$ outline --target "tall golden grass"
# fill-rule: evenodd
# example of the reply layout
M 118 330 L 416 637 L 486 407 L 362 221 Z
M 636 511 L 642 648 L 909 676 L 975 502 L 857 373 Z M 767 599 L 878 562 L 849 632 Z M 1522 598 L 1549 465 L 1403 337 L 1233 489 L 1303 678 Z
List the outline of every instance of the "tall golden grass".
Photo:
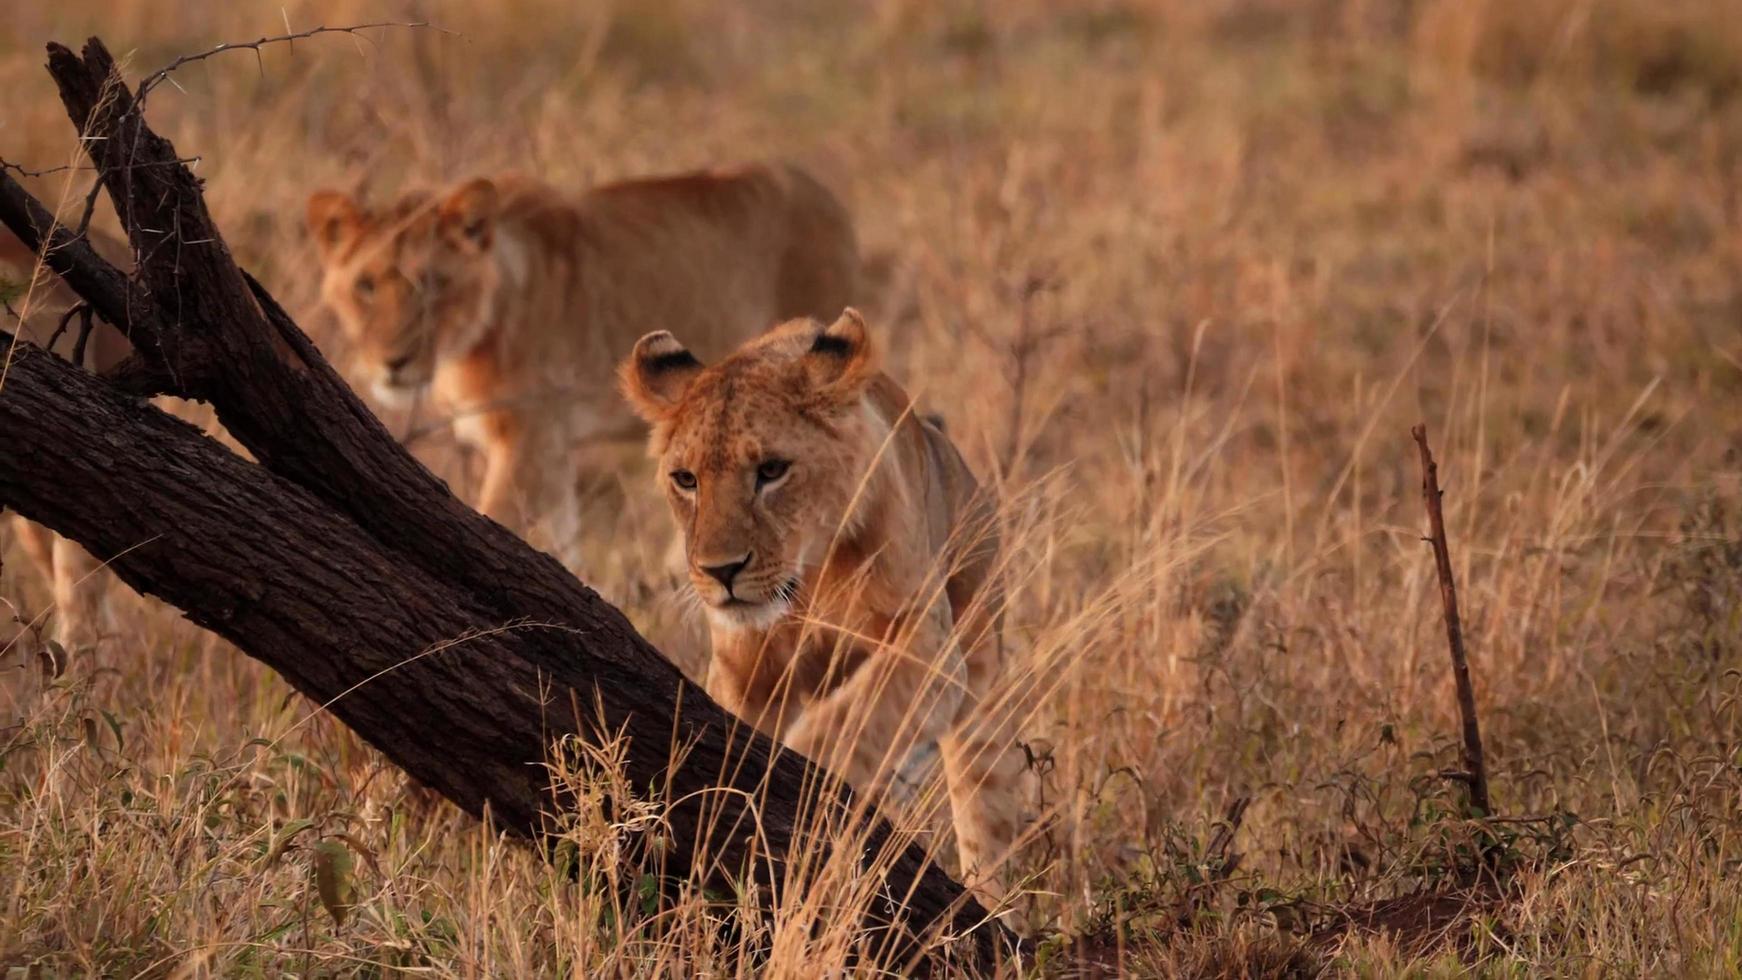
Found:
M 822 175 L 853 205 L 875 272 L 864 302 L 886 334 L 893 372 L 925 401 L 1006 501 L 1019 680 L 1041 692 L 1024 733 L 1049 817 L 1019 861 L 1044 973 L 1101 963 L 1129 973 L 1735 975 L 1742 964 L 1742 208 L 1742 9 L 1732 0 L 1154 0 L 1150 2 L 633 3 L 63 2 L 0 17 L 0 154 L 35 168 L 74 162 L 77 148 L 44 72 L 40 44 L 98 33 L 140 73 L 210 45 L 323 24 L 423 18 L 443 28 L 306 40 L 189 65 L 152 97 L 152 119 L 197 165 L 232 247 L 336 357 L 344 352 L 317 305 L 301 203 L 320 185 L 389 192 L 407 183 L 515 167 L 569 185 L 758 156 L 791 156 Z M 63 975 L 815 975 L 874 971 L 833 909 L 867 901 L 863 880 L 837 872 L 763 922 L 734 913 L 752 894 L 623 897 L 660 805 L 577 806 L 545 855 L 430 798 L 274 676 L 160 608 L 131 602 L 115 587 L 112 632 L 54 676 L 14 657 L 0 677 L 0 963 Z M 668 519 L 632 449 L 602 468 L 588 533 L 599 584 L 692 671 L 701 655 L 660 563 Z M 1408 427 L 1420 420 L 1434 435 L 1497 807 L 1508 822 L 1480 827 L 1458 816 L 1456 722 Z M 1511 869 L 1509 886 L 1450 923 L 1367 929 L 1386 899 L 1461 884 L 1483 848 Z M 580 801 L 633 799 L 604 744 L 553 747 L 552 771 Z M 315 873 L 323 837 L 357 855 L 354 907 L 341 925 L 323 910 Z M 24 617 L 43 608 L 46 590 L 8 549 L 0 592 Z M 80 203 L 82 174 L 34 181 L 46 198 Z M 465 459 L 432 439 L 428 459 L 465 487 Z M 1250 798 L 1230 846 L 1222 817 Z

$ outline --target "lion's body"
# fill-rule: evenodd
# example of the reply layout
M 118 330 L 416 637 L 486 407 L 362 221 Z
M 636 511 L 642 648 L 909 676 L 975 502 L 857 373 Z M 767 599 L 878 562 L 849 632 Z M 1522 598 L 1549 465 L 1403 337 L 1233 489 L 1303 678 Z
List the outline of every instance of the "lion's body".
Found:
M 602 186 L 574 199 L 526 177 L 472 182 L 441 195 L 413 194 L 379 215 L 368 215 L 342 197 L 316 195 L 309 212 L 326 260 L 323 291 L 382 395 L 428 389 L 460 439 L 482 451 L 486 463 L 478 509 L 522 531 L 538 530 L 547 544 L 574 565 L 576 446 L 597 435 L 628 431 L 633 421 L 614 394 L 611 371 L 638 335 L 657 325 L 686 330 L 708 349 L 721 350 L 785 317 L 836 311 L 849 300 L 857 270 L 857 249 L 847 212 L 825 188 L 794 167 L 755 167 L 737 171 L 640 180 Z M 371 282 L 369 296 L 358 295 L 359 280 Z
M 905 391 L 874 368 L 856 313 L 833 325 L 786 323 L 705 370 L 668 335 L 650 335 L 623 369 L 626 392 L 654 426 L 653 451 L 674 478 L 667 491 L 684 537 L 692 582 L 710 610 L 713 649 L 707 689 L 723 705 L 867 791 L 908 790 L 929 763 L 928 749 L 940 749 L 963 869 L 991 876 L 1007 857 L 1018 832 L 1025 769 L 997 686 L 1007 671 L 998 630 L 1003 599 L 994 571 L 998 546 L 991 504 L 948 437 L 914 412 Z

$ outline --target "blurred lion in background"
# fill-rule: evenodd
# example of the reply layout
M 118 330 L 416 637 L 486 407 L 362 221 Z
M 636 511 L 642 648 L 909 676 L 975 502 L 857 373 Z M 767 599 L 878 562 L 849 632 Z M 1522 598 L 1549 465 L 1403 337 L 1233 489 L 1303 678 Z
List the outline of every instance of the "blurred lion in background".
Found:
M 524 175 L 470 179 L 438 191 L 414 191 L 376 210 L 341 192 L 319 191 L 307 203 L 307 221 L 323 266 L 322 296 L 352 347 L 359 376 L 386 405 L 404 405 L 428 392 L 460 442 L 482 452 L 484 471 L 475 506 L 579 571 L 578 447 L 598 438 L 639 431 L 614 386 L 613 368 L 642 334 L 657 327 L 680 331 L 705 352 L 718 353 L 783 319 L 836 314 L 851 298 L 860 265 L 849 212 L 821 183 L 791 165 L 754 165 L 736 169 L 623 181 L 573 196 Z

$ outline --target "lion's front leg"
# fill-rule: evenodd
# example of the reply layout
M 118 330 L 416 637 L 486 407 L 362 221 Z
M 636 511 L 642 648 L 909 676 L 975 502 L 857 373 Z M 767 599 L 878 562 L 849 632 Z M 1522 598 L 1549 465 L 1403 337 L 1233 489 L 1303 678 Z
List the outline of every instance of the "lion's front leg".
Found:
M 56 616 L 53 633 L 57 641 L 66 647 L 72 648 L 94 643 L 103 632 L 102 602 L 107 582 L 103 566 L 80 545 L 68 539 L 55 536 L 52 542 L 54 608 Z
M 777 657 L 772 655 L 759 634 L 746 635 L 730 631 L 715 631 L 712 635 L 712 654 L 704 687 L 710 696 L 724 708 L 776 740 L 781 740 L 802 709 L 799 698 L 793 696 L 792 679 Z
M 847 679 L 806 709 L 785 740 L 788 745 L 846 779 L 857 790 L 910 798 L 937 763 L 937 744 L 956 718 L 965 690 L 965 663 L 961 649 L 949 635 L 947 613 L 927 617 L 928 625 L 907 647 L 886 645 L 873 652 Z
M 1020 687 L 1009 675 L 1009 667 L 994 627 L 976 632 L 978 642 L 968 651 L 967 692 L 954 726 L 940 742 L 963 878 L 992 906 L 999 904 L 1004 894 L 1007 868 L 1027 819 L 1023 809 L 1031 793 L 1026 757 L 1018 744 L 1017 727 L 1024 700 Z
M 465 432 L 472 444 L 478 446 L 484 455 L 484 472 L 476 510 L 512 530 L 535 547 L 554 555 L 573 572 L 580 572 L 580 514 L 577 487 L 578 467 L 559 433 L 544 430 L 528 433 L 525 426 L 505 411 L 488 414 Z
M 542 501 L 540 522 L 544 535 L 548 538 L 551 551 L 570 571 L 578 575 L 583 574 L 581 536 L 580 501 L 577 485 L 579 474 L 574 468 L 562 467 L 560 473 L 561 477 L 548 486 Z
M 508 427 L 494 425 L 487 419 L 479 426 L 486 434 L 485 438 L 466 439 L 482 451 L 484 458 L 484 472 L 476 507 L 480 513 L 519 533 L 524 533 L 526 529 L 516 485 L 516 477 L 524 459 L 523 442 L 516 431 L 508 431 Z
M 1026 821 L 1024 811 L 1028 773 L 1025 757 L 1017 741 L 1011 705 L 987 704 L 972 712 L 940 741 L 962 876 L 983 898 L 996 905 L 1004 893 L 1004 868 L 1010 862 Z

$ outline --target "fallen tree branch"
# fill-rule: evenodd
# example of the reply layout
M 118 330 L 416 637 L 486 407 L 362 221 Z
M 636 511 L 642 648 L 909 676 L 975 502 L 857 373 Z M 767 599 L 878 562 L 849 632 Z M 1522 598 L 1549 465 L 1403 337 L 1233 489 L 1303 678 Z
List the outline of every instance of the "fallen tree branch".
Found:
M 1442 512 L 1437 466 L 1428 443 L 1425 424 L 1412 427 L 1412 435 L 1419 448 L 1422 476 L 1422 493 L 1430 528 L 1428 540 L 1434 553 L 1443 607 L 1443 614 L 1453 670 L 1453 677 L 1462 729 L 1462 749 L 1465 771 L 1456 776 L 1467 788 L 1470 811 L 1483 818 L 1492 814 L 1484 753 L 1480 735 L 1474 695 L 1463 638 L 1455 584 Z
M 0 168 L 0 223 L 5 224 L 28 250 L 41 256 L 46 265 L 70 286 L 101 317 L 126 333 L 143 311 L 143 304 L 133 305 L 129 277 L 101 256 L 85 236 L 57 221 L 55 216 L 9 175 Z

